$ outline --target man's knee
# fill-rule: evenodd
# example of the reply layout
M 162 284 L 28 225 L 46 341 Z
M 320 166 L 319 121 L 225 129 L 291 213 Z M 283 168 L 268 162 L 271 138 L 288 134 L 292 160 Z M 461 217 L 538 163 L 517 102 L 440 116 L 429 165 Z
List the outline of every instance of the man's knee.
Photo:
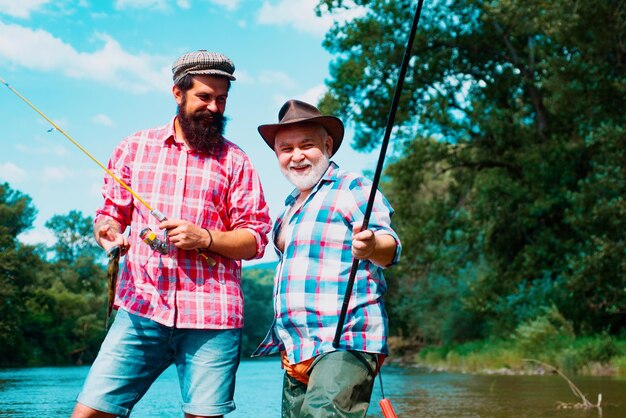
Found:
M 114 418 L 117 416 L 115 415 L 99 411 L 87 406 L 80 403 L 77 403 L 70 418 Z

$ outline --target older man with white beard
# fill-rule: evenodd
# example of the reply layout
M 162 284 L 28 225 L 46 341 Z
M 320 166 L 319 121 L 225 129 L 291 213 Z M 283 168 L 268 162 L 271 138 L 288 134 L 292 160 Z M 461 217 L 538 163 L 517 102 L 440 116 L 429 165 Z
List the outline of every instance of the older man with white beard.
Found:
M 388 351 L 387 342 L 388 326 L 383 297 L 387 287 L 383 275 L 383 269 L 398 262 L 401 251 L 400 240 L 391 227 L 392 208 L 381 193 L 377 191 L 368 230 L 360 231 L 372 183 L 361 176 L 343 171 L 330 159 L 338 150 L 344 135 L 343 123 L 336 117 L 323 115 L 312 105 L 296 100 L 290 100 L 279 110 L 278 123 L 258 126 L 259 133 L 276 155 L 282 172 L 296 188 L 287 198 L 284 212 L 276 220 L 273 230 L 275 249 L 279 258 L 275 279 L 274 300 L 275 316 L 270 332 L 253 355 L 267 355 L 280 352 L 285 371 L 283 386 L 282 417 L 365 417 L 370 401 L 374 377 Z M 353 292 L 338 348 L 333 347 L 333 340 L 352 264 L 352 256 L 359 260 Z

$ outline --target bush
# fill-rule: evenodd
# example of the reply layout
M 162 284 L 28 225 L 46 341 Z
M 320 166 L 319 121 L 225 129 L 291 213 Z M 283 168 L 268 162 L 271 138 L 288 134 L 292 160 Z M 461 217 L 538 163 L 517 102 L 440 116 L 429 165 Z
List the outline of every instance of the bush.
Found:
M 561 351 L 570 346 L 574 342 L 575 336 L 571 325 L 554 306 L 546 310 L 544 314 L 530 321 L 524 323 L 518 326 L 514 334 L 514 338 L 521 353 L 527 356 L 534 357 L 540 357 L 549 353 L 553 353 Z M 555 359 L 548 359 L 552 361 Z

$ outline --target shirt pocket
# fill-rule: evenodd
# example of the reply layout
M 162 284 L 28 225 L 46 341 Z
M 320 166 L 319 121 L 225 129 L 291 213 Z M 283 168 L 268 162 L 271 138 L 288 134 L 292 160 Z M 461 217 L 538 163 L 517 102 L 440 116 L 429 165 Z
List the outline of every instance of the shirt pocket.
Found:
M 199 224 L 207 228 L 221 230 L 229 230 L 227 198 L 228 193 L 220 187 L 217 188 L 207 189 L 203 192 L 204 200 L 201 213 L 199 213 Z

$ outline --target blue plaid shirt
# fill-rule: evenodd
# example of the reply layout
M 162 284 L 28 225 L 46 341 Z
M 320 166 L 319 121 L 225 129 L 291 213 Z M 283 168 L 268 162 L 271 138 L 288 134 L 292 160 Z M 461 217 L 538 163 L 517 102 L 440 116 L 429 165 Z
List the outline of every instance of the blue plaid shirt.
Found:
M 371 189 L 371 182 L 363 177 L 340 170 L 336 164 L 331 162 L 329 168 L 303 204 L 288 221 L 284 218 L 300 193 L 296 188 L 287 199 L 285 211 L 276 221 L 273 228 L 274 242 L 283 227 L 285 240 L 284 253 L 275 247 L 279 260 L 274 281 L 274 321 L 265 339 L 255 351 L 252 356 L 268 355 L 286 350 L 290 363 L 299 363 L 321 354 L 335 350 L 332 344 L 353 260 L 351 252 L 353 225 L 362 222 Z M 361 260 L 359 264 L 339 348 L 383 354 L 388 354 L 387 340 L 388 324 L 383 297 L 387 287 L 383 275 L 383 269 L 369 261 Z M 382 194 L 377 192 L 368 228 L 377 234 L 389 234 L 396 240 L 397 248 L 392 264 L 396 264 L 402 251 L 398 236 L 391 228 L 391 217 L 393 210 Z

